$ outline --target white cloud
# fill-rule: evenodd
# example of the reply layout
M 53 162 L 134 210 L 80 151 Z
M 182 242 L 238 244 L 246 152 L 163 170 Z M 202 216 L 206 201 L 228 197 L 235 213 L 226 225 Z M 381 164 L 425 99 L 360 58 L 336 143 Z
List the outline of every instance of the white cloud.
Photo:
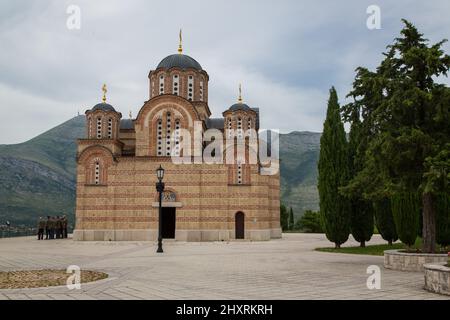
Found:
M 215 117 L 236 101 L 237 84 L 242 81 L 246 103 L 261 108 L 262 127 L 278 128 L 283 131 L 300 130 L 321 131 L 330 86 L 335 85 L 342 101 L 350 88 L 356 66 L 361 65 L 373 68 L 381 60 L 381 53 L 402 28 L 400 19 L 405 17 L 413 21 L 426 36 L 434 42 L 446 37 L 450 24 L 443 12 L 449 12 L 450 3 L 444 0 L 422 3 L 405 0 L 395 2 L 383 0 L 376 1 L 382 11 L 382 30 L 370 31 L 366 28 L 366 7 L 374 2 L 366 0 L 308 2 L 289 0 L 279 2 L 255 0 L 216 0 L 166 1 L 122 0 L 70 1 L 52 0 L 34 2 L 20 1 L 0 3 L 0 107 L 1 115 L 21 118 L 20 130 L 14 130 L 15 123 L 0 127 L 0 143 L 16 143 L 31 138 L 74 115 L 79 108 L 81 112 L 100 101 L 102 84 L 106 82 L 109 88 L 108 99 L 126 118 L 130 109 L 136 115 L 144 101 L 148 99 L 148 71 L 156 66 L 163 57 L 176 52 L 179 28 L 183 27 L 185 53 L 197 59 L 210 75 L 210 106 Z M 81 6 L 81 31 L 70 31 L 66 28 L 67 6 L 73 4 Z

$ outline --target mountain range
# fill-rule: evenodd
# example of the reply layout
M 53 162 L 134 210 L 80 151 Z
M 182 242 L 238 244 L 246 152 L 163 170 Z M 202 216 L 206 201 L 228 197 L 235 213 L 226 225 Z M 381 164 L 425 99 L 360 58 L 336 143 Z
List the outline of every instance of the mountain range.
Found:
M 74 218 L 76 183 L 76 139 L 85 136 L 85 117 L 81 115 L 73 118 L 50 130 L 24 143 L 8 145 L 0 145 L 0 225 L 8 221 L 15 225 L 34 226 L 39 216 L 67 214 L 72 225 Z M 320 133 L 304 132 L 292 132 L 288 134 L 280 134 L 281 202 L 287 206 L 292 207 L 297 218 L 307 209 L 318 210 L 317 171 L 317 164 L 320 146 Z

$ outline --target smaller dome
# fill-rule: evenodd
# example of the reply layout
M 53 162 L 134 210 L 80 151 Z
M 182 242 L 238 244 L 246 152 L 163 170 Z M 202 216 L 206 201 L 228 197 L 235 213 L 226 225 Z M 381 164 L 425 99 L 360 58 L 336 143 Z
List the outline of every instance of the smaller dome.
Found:
M 228 109 L 231 111 L 243 110 L 246 111 L 251 110 L 251 109 L 247 104 L 241 103 L 237 103 L 233 105 Z
M 93 111 L 101 110 L 104 111 L 111 111 L 116 112 L 116 111 L 112 105 L 105 103 L 100 103 L 96 105 L 90 110 Z
M 175 54 L 168 56 L 165 58 L 158 64 L 157 69 L 161 68 L 168 69 L 175 67 L 181 68 L 182 69 L 186 69 L 190 68 L 195 69 L 199 71 L 203 70 L 202 69 L 201 65 L 194 59 L 191 57 L 187 55 L 181 54 Z

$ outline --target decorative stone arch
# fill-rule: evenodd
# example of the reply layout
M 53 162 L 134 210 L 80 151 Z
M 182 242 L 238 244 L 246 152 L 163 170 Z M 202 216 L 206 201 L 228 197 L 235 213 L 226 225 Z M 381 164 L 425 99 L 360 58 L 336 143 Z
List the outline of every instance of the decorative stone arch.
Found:
M 162 206 L 165 207 L 181 207 L 182 203 L 180 198 L 178 194 L 174 189 L 169 187 L 170 188 L 165 188 L 163 194 Z M 159 194 L 160 193 L 156 192 L 154 198 L 153 207 L 158 207 L 159 205 Z
M 85 184 L 90 185 L 107 185 L 108 181 L 108 169 L 115 161 L 114 157 L 109 149 L 103 146 L 95 145 L 88 148 L 82 151 L 78 158 L 78 164 L 84 166 L 85 172 Z
M 140 156 L 158 156 L 157 147 L 157 120 L 162 119 L 163 126 L 162 136 L 167 137 L 164 117 L 169 110 L 173 116 L 174 124 L 176 119 L 180 120 L 180 125 L 181 129 L 188 130 L 191 135 L 191 145 L 193 145 L 193 135 L 194 121 L 200 121 L 199 115 L 192 104 L 187 100 L 179 96 L 169 95 L 165 95 L 156 97 L 147 102 L 141 109 L 138 115 L 135 123 L 136 133 L 136 139 L 138 143 L 136 154 Z M 163 151 L 163 154 L 159 156 L 166 156 Z
M 179 96 L 169 95 L 163 95 L 154 98 L 146 102 L 139 112 L 135 122 L 143 128 L 148 127 L 150 123 L 150 119 L 153 119 L 155 115 L 162 109 L 170 108 L 178 110 L 188 122 L 188 127 L 192 127 L 194 121 L 198 120 L 199 122 L 200 118 L 192 103 L 184 98 Z

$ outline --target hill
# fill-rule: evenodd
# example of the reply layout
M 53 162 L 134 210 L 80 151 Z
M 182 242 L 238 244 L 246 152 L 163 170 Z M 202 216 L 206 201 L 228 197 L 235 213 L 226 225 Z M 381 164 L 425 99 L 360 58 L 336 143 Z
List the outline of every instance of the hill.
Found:
M 24 143 L 12 145 L 0 145 L 0 224 L 7 220 L 15 224 L 34 226 L 36 222 L 37 217 L 45 215 L 58 215 L 65 211 L 69 216 L 69 220 L 73 223 L 75 202 L 75 173 L 76 139 L 85 136 L 85 116 L 78 116 Z M 317 164 L 319 153 L 320 134 L 308 132 L 293 132 L 280 135 L 281 183 L 281 198 L 283 203 L 288 206 L 292 206 L 296 216 L 300 216 L 306 209 L 318 210 L 318 194 L 316 186 L 317 176 Z
M 17 225 L 21 224 L 34 226 L 37 218 L 42 215 L 58 215 L 64 212 L 68 213 L 72 222 L 75 203 L 75 163 L 76 147 L 75 142 L 76 138 L 85 136 L 85 116 L 78 116 L 24 143 L 12 145 L 0 145 L 0 224 L 7 220 Z
M 319 199 L 317 185 L 318 174 L 317 167 L 320 149 L 320 133 L 306 132 L 292 132 L 292 133 L 280 135 L 280 157 L 281 187 L 281 199 L 282 203 L 289 207 L 292 207 L 297 218 L 302 215 L 305 210 L 319 210 Z

